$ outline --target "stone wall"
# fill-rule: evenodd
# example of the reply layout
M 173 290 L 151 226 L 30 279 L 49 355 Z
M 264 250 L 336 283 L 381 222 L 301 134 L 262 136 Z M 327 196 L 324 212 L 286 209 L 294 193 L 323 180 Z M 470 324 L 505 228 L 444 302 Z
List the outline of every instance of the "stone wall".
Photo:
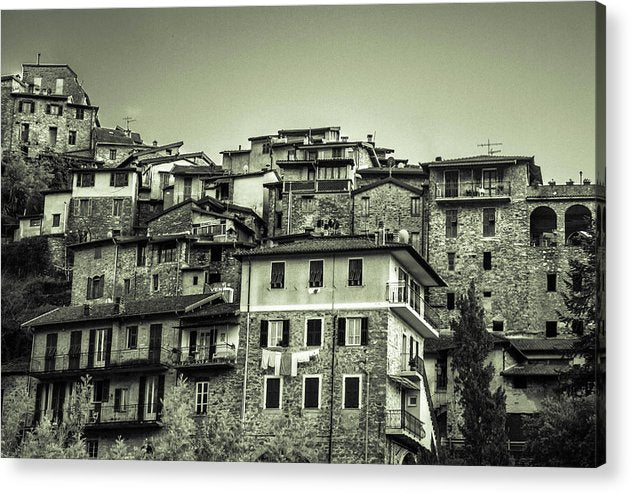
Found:
M 106 197 L 92 197 L 87 199 L 92 203 L 90 216 L 85 216 L 75 215 L 75 203 L 82 199 L 74 198 L 71 201 L 68 217 L 68 226 L 67 233 L 71 239 L 71 242 L 78 242 L 81 232 L 88 232 L 88 240 L 94 240 L 106 238 L 110 235 L 112 230 L 119 230 L 121 236 L 129 236 L 133 235 L 134 222 L 136 213 L 133 201 L 131 197 L 118 197 L 114 198 Z M 113 208 L 114 200 L 123 200 L 121 215 L 118 217 L 113 217 Z

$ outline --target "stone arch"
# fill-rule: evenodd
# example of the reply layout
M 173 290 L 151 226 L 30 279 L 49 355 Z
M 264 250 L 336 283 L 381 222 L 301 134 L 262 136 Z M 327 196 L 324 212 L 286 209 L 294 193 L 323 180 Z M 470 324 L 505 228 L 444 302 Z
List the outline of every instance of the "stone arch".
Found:
M 416 458 L 413 453 L 408 452 L 402 457 L 400 465 L 416 465 L 417 463 Z
M 557 216 L 554 210 L 546 206 L 539 206 L 532 211 L 530 215 L 530 244 L 534 246 L 549 246 L 556 245 L 557 220 Z
M 591 229 L 592 215 L 590 210 L 585 205 L 575 204 L 567 209 L 565 212 L 565 240 L 566 244 L 573 244 L 580 240 L 580 232 L 588 231 Z

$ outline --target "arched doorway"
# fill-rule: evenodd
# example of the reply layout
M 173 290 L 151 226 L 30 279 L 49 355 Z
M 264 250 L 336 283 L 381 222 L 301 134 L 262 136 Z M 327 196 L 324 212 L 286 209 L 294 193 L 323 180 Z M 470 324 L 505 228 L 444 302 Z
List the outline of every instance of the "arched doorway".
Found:
M 401 465 L 415 465 L 417 464 L 415 456 L 411 453 L 406 453 L 403 458 L 401 462 Z

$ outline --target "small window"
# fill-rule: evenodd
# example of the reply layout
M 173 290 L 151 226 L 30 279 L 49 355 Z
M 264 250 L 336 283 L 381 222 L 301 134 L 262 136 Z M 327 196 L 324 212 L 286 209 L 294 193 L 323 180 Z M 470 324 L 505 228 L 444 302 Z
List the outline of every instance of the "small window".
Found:
M 87 217 L 91 216 L 92 210 L 92 204 L 90 199 L 80 199 L 79 202 L 75 201 L 75 210 L 78 205 L 78 211 L 76 211 L 76 215 L 83 217 Z
M 364 216 L 368 216 L 370 213 L 370 197 L 366 196 L 361 198 L 361 215 Z
M 46 106 L 45 113 L 58 116 L 62 116 L 63 114 L 63 107 L 59 105 L 50 104 Z
M 451 292 L 447 292 L 447 299 L 446 306 L 448 310 L 454 310 L 455 308 L 455 293 Z
M 113 202 L 113 211 L 112 213 L 114 217 L 121 217 L 122 215 L 123 203 L 124 203 L 123 199 L 114 199 Z
M 526 377 L 522 376 L 515 376 L 517 377 L 513 377 L 513 388 L 519 389 L 523 389 L 527 388 L 527 381 Z
M 483 269 L 489 271 L 487 270 L 491 270 L 492 266 L 492 259 L 491 252 L 483 252 Z
M 32 101 L 23 101 L 19 103 L 19 106 L 18 111 L 22 113 L 34 113 L 35 109 L 35 103 Z
M 550 292 L 556 292 L 557 288 L 557 274 L 555 273 L 548 273 L 547 276 L 547 291 Z
M 495 208 L 483 208 L 483 237 L 490 237 L 495 236 L 496 213 Z
M 448 266 L 448 270 L 451 271 L 455 271 L 455 253 L 451 252 L 447 253 Z
M 285 262 L 271 262 L 271 289 L 283 289 L 285 286 Z
M 37 218 L 31 218 L 29 222 L 30 227 L 39 227 L 41 224 L 41 219 Z
M 280 377 L 265 376 L 264 385 L 264 409 L 281 409 L 282 389 L 282 381 Z
M 558 327 L 557 328 L 558 324 L 557 321 L 547 321 L 546 324 L 546 337 L 557 337 Z
M 572 276 L 572 288 L 574 292 L 578 292 L 582 291 L 582 275 L 579 271 L 578 273 L 573 273 Z
M 176 261 L 176 244 L 167 244 L 163 245 L 159 245 L 158 248 L 158 260 L 157 258 L 158 263 L 163 263 L 172 262 Z
M 89 458 L 94 459 L 98 458 L 98 440 L 94 439 L 89 439 L 91 440 L 86 440 L 86 444 L 87 454 Z
M 196 414 L 199 415 L 206 414 L 208 409 L 209 381 L 197 381 L 196 384 L 195 394 L 196 396 L 195 400 L 196 406 Z
M 114 392 L 114 412 L 125 412 L 128 410 L 129 400 L 129 393 L 128 388 L 116 388 Z
M 416 395 L 408 395 L 407 402 L 407 406 L 410 407 L 417 407 L 418 401 L 418 396 Z
M 280 347 L 288 345 L 288 341 L 285 341 L 284 333 L 287 326 L 288 321 L 280 320 L 274 320 L 268 322 L 267 347 Z
M 303 403 L 303 408 L 308 409 L 318 409 L 320 406 L 320 376 L 304 376 Z
M 53 214 L 52 217 L 52 227 L 59 227 L 60 225 L 60 214 Z
M 74 130 L 70 130 L 68 136 L 68 144 L 71 145 L 76 145 L 77 132 Z
M 199 280 L 198 276 L 193 276 L 192 283 L 194 286 L 198 285 Z
M 49 127 L 49 138 L 48 142 L 50 146 L 55 146 L 57 142 L 58 128 L 56 127 Z
M 93 173 L 78 173 L 77 176 L 77 186 L 80 187 L 94 187 L 95 183 L 95 174 Z
M 127 349 L 135 349 L 137 348 L 138 336 L 138 326 L 128 326 L 127 329 Z
M 483 297 L 488 298 L 490 298 L 492 294 L 491 291 L 483 291 Z
M 315 199 L 312 197 L 303 197 L 302 201 L 303 205 L 303 211 L 307 213 L 310 213 L 315 211 Z
M 322 340 L 322 319 L 307 319 L 306 338 L 306 346 L 321 346 Z
M 323 286 L 323 276 L 324 260 L 311 260 L 309 263 L 309 287 L 314 288 Z
M 361 336 L 362 330 L 362 318 L 346 318 L 346 335 L 345 346 L 357 346 L 361 345 L 362 340 Z
M 94 259 L 101 259 L 102 257 L 102 248 L 101 246 L 97 246 L 94 250 Z
M 158 274 L 154 274 L 152 277 L 152 285 L 153 291 L 158 291 L 159 289 L 159 276 Z
M 146 262 L 146 245 L 140 243 L 137 247 L 137 254 L 136 258 L 137 262 L 137 266 L 144 266 Z
M 124 279 L 124 294 L 129 296 L 131 288 L 130 279 Z
M 584 334 L 584 320 L 575 319 L 571 321 L 572 332 L 577 336 L 581 338 Z
M 76 112 L 75 113 L 76 119 L 81 120 L 85 119 L 84 118 L 84 108 L 76 108 Z
M 117 149 L 110 149 L 109 152 L 109 159 L 111 160 L 115 160 L 117 157 Z
M 275 227 L 282 230 L 283 216 L 282 212 L 279 211 L 275 213 Z
M 183 187 L 183 199 L 186 200 L 192 197 L 192 178 L 190 177 L 186 177 L 184 178 Z
M 411 216 L 417 217 L 421 215 L 421 201 L 420 197 L 411 197 Z
M 115 172 L 110 174 L 110 186 L 117 187 L 123 187 L 128 186 L 129 180 L 129 174 L 125 172 Z
M 363 278 L 363 259 L 349 259 L 348 268 L 348 286 L 362 286 Z
M 446 229 L 446 238 L 457 238 L 457 222 L 458 210 L 445 210 L 446 220 L 446 225 L 445 223 Z
M 343 409 L 359 409 L 361 406 L 360 392 L 361 382 L 361 376 L 343 376 Z
M 499 320 L 493 320 L 492 325 L 493 323 L 492 327 L 494 332 L 503 332 L 504 330 L 504 321 Z
M 104 285 L 104 276 L 95 276 L 87 279 L 87 288 L 86 299 L 95 299 L 103 297 Z

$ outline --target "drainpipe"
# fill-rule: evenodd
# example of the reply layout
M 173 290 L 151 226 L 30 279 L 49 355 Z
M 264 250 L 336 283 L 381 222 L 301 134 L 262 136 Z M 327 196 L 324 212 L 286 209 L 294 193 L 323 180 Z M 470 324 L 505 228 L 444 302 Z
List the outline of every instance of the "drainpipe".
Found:
M 243 425 L 245 421 L 247 389 L 248 366 L 249 350 L 250 324 L 250 295 L 251 291 L 250 287 L 251 277 L 251 259 L 248 257 L 248 283 L 247 298 L 246 321 L 246 332 L 245 355 L 243 386 L 242 398 L 241 421 Z
M 115 245 L 115 249 L 114 270 L 113 284 L 112 293 L 112 301 L 115 301 L 116 297 L 115 298 L 116 288 L 117 277 L 118 263 L 118 256 L 119 246 L 114 237 L 112 237 L 113 240 Z
M 365 432 L 364 459 L 364 463 L 368 463 L 368 411 L 370 395 L 370 373 L 366 371 L 366 395 L 365 418 Z
M 328 463 L 332 463 L 332 452 L 333 428 L 334 391 L 335 367 L 335 354 L 337 335 L 338 316 L 334 315 L 333 319 L 332 342 L 331 371 L 330 398 L 329 425 Z M 331 299 L 332 303 L 331 310 L 334 310 L 335 284 L 335 264 L 336 256 L 333 256 L 332 281 L 332 290 Z

